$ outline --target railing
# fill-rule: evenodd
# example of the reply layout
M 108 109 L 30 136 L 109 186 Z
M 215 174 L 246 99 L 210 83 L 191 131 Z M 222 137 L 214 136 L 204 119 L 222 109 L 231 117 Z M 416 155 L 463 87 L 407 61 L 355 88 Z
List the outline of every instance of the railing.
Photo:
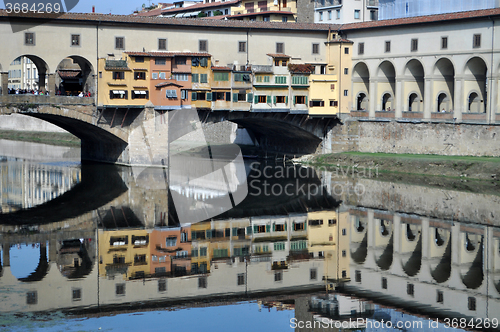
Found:
M 252 71 L 258 73 L 273 73 L 273 66 L 271 65 L 252 65 Z
M 368 0 L 367 5 L 368 6 L 377 6 L 379 5 L 378 0 Z
M 20 95 L 12 94 L 0 96 L 0 104 L 6 105 L 7 104 L 30 104 L 37 105 L 41 104 L 70 105 L 94 105 L 94 97 L 82 97 L 72 96 L 44 95 L 22 94 Z

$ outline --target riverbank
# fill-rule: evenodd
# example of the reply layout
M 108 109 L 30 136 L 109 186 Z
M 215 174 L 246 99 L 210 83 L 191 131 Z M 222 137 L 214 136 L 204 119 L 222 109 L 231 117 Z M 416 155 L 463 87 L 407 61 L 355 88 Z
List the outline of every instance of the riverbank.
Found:
M 8 140 L 30 142 L 40 143 L 59 146 L 80 147 L 80 139 L 73 135 L 68 133 L 52 132 L 29 132 L 25 131 L 5 130 L 0 130 L 0 139 L 4 139 Z
M 483 180 L 498 181 L 500 178 L 500 157 L 494 157 L 450 156 L 428 155 L 403 154 L 369 153 L 353 152 L 338 153 L 315 156 L 307 161 L 307 163 L 316 166 L 322 166 L 330 169 L 338 167 L 346 168 L 348 167 L 356 173 L 365 169 L 376 169 L 379 174 L 411 174 L 423 176 L 433 176 L 450 177 L 471 180 Z

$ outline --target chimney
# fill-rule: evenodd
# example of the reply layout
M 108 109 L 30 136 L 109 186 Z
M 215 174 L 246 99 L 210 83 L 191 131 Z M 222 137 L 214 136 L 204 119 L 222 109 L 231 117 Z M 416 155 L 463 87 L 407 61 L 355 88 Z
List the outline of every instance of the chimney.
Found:
M 92 6 L 92 13 L 95 13 L 95 6 Z

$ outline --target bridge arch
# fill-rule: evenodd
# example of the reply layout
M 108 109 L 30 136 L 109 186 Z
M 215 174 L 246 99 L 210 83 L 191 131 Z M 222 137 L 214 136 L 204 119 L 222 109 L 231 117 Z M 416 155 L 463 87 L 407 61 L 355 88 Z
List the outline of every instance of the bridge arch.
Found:
M 478 234 L 462 232 L 460 238 L 460 244 L 459 248 L 460 252 L 460 271 L 463 284 L 470 289 L 477 289 L 482 285 L 484 277 L 483 268 L 483 235 Z
M 445 282 L 451 277 L 451 253 L 452 243 L 450 230 L 436 227 L 429 227 L 429 233 L 431 236 L 431 241 L 429 241 L 429 247 L 428 249 L 429 255 L 428 259 L 431 275 L 436 282 L 441 283 Z
M 96 92 L 95 79 L 95 71 L 91 62 L 84 57 L 77 55 L 70 55 L 59 62 L 59 63 L 56 69 L 56 77 L 54 91 L 59 91 L 63 95 L 77 95 L 81 91 L 85 93 L 90 92 L 93 96 Z
M 39 253 L 39 257 L 37 258 L 30 257 L 21 261 L 18 257 L 13 255 L 16 251 L 10 251 L 10 255 L 9 259 L 11 268 L 11 272 L 22 265 L 28 265 L 28 266 L 37 264 L 33 271 L 27 276 L 23 277 L 23 276 L 13 274 L 19 281 L 26 282 L 33 282 L 42 280 L 49 272 L 49 263 L 47 251 L 47 247 L 46 243 L 38 243 Z M 38 260 L 38 263 L 35 261 Z
M 375 246 L 374 250 L 375 260 L 376 264 L 383 270 L 389 270 L 392 265 L 393 261 L 393 247 L 394 241 L 393 222 L 390 220 L 379 219 L 375 219 L 375 224 L 379 223 L 378 224 L 378 231 L 375 232 Z
M 11 74 L 11 81 L 18 81 L 15 88 L 32 90 L 38 90 L 47 91 L 47 80 L 50 69 L 46 61 L 40 57 L 32 54 L 24 54 L 12 60 L 9 66 L 9 71 Z M 14 83 L 11 83 L 9 87 L 13 87 Z M 27 77 L 24 77 L 25 72 Z
M 417 275 L 421 268 L 422 260 L 422 238 L 421 225 L 412 224 L 408 223 L 402 223 L 401 227 L 405 236 L 401 240 L 401 248 L 400 250 L 401 262 L 403 269 L 408 276 L 413 276 Z
M 356 216 L 353 223 L 351 221 L 351 228 L 352 228 L 350 233 L 351 237 L 350 248 L 350 255 L 353 260 L 358 264 L 362 264 L 366 261 L 368 250 L 368 235 L 367 222 L 366 218 Z

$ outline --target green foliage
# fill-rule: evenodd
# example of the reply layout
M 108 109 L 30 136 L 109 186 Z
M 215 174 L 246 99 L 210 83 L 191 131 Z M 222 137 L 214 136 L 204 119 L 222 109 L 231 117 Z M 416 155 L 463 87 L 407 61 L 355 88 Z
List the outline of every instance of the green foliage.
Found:
M 198 15 L 199 18 L 206 17 L 207 17 L 207 14 L 203 12 L 200 12 Z

